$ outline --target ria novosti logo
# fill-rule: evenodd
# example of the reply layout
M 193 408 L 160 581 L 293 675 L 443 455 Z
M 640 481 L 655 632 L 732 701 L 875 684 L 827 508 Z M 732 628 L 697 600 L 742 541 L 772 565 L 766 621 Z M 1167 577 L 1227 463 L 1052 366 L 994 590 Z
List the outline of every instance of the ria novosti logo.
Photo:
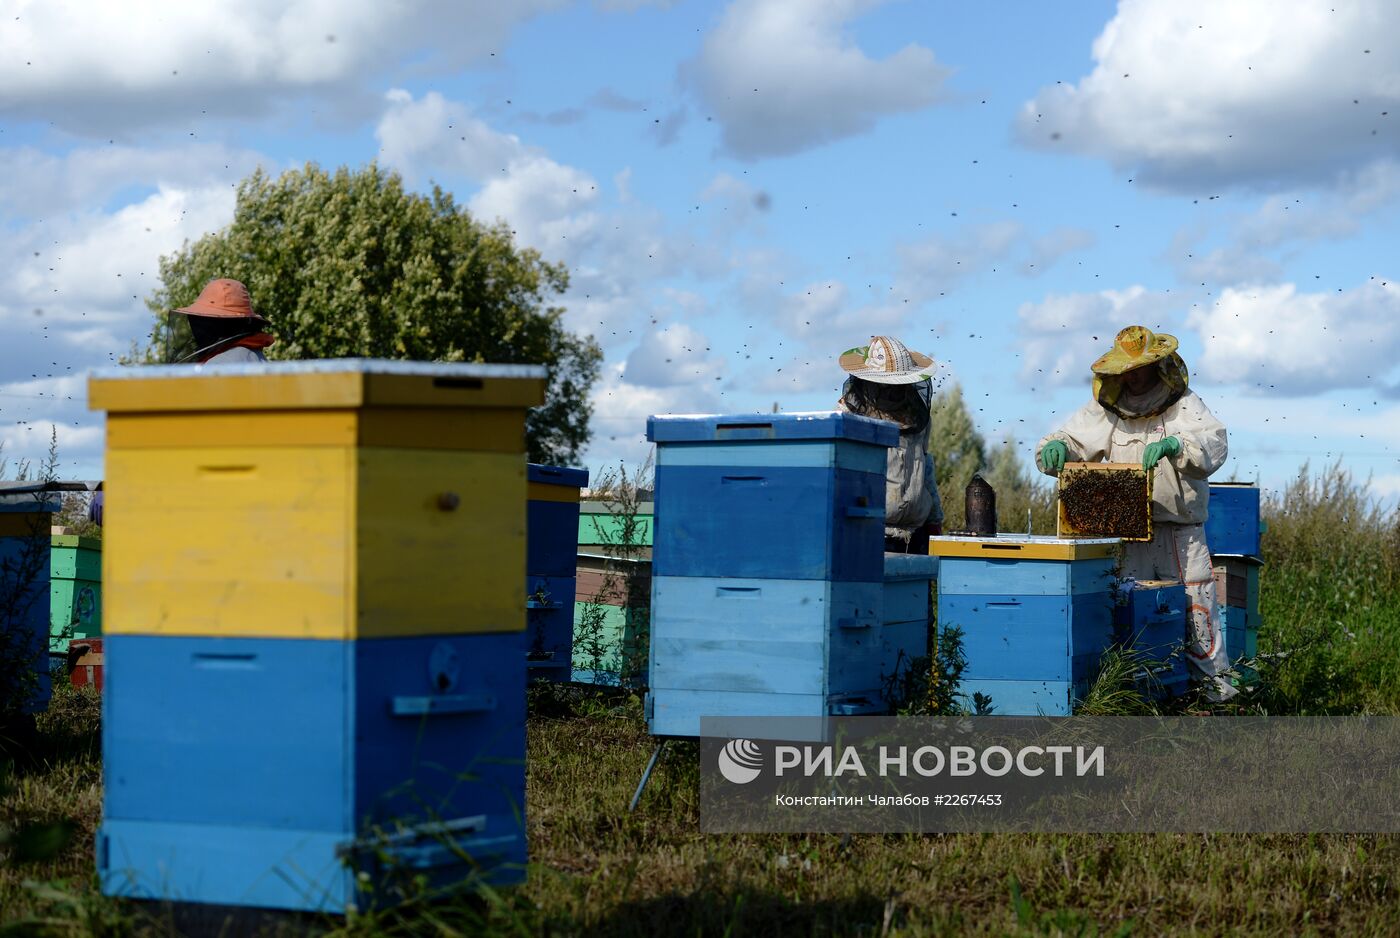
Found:
M 733 739 L 723 747 L 718 757 L 718 766 L 721 773 L 729 782 L 737 784 L 746 784 L 757 778 L 761 771 L 763 762 L 761 748 L 749 739 Z

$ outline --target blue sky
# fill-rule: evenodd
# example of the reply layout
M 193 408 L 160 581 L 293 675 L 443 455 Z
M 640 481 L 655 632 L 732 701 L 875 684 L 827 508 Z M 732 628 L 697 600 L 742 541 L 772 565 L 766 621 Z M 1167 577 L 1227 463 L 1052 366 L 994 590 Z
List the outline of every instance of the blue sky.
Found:
M 606 349 L 587 466 L 643 457 L 647 414 L 829 408 L 840 384 L 837 353 L 886 332 L 943 362 L 946 380 L 960 383 L 988 437 L 1012 433 L 1026 448 L 1087 397 L 1089 365 L 1119 327 L 1136 321 L 1178 336 L 1196 388 L 1231 430 L 1231 459 L 1220 475 L 1280 485 L 1304 462 L 1343 461 L 1389 499 L 1400 489 L 1400 276 L 1393 248 L 1400 224 L 1400 50 L 1379 40 L 1400 33 L 1400 8 L 1380 0 L 1333 6 L 1301 0 L 1202 0 L 973 4 L 923 0 L 637 0 L 377 3 L 372 0 L 113 4 L 12 0 L 0 4 L 0 361 L 0 436 L 9 459 L 38 456 L 56 425 L 65 476 L 101 476 L 102 418 L 86 410 L 83 372 L 111 361 L 145 336 L 158 257 L 231 220 L 233 185 L 256 166 L 359 165 L 376 158 L 420 189 L 439 182 L 480 217 L 506 219 L 521 241 L 571 268 L 566 321 Z

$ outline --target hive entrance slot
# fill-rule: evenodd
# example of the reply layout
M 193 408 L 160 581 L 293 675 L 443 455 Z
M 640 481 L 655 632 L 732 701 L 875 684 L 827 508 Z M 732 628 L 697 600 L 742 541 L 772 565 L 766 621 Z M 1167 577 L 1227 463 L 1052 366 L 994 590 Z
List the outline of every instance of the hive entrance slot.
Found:
M 470 390 L 480 390 L 484 387 L 482 379 L 474 378 L 460 378 L 438 377 L 433 379 L 433 386 L 438 388 Z

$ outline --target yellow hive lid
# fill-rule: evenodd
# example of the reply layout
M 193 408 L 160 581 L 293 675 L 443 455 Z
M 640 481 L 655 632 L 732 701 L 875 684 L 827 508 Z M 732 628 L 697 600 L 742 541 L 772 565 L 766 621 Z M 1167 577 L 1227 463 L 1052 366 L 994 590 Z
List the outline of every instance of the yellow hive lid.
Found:
M 362 359 L 331 359 L 323 360 L 232 365 L 181 365 L 141 366 L 101 370 L 89 375 L 89 409 L 113 412 L 166 412 L 333 409 L 388 407 L 455 408 L 529 408 L 543 403 L 547 372 L 543 365 L 449 364 Z
M 989 538 L 958 536 L 935 536 L 930 539 L 930 553 L 941 557 L 1016 560 L 1087 560 L 1114 556 L 1121 541 L 1116 538 L 1090 539 L 1071 539 L 1046 536 L 1016 534 Z

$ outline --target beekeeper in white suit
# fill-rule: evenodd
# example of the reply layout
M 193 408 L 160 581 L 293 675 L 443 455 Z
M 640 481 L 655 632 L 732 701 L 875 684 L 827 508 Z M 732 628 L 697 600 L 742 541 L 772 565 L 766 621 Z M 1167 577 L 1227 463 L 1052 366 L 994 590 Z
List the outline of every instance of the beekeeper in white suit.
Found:
M 1071 416 L 1065 425 L 1039 442 L 1036 464 L 1046 474 L 1057 475 L 1067 461 L 1140 462 L 1147 471 L 1153 472 L 1152 541 L 1126 543 L 1123 574 L 1138 579 L 1178 579 L 1184 583 L 1188 598 L 1186 660 L 1208 699 L 1220 703 L 1238 693 L 1225 677 L 1229 664 L 1222 635 L 1213 572 L 1203 526 L 1207 516 L 1209 492 L 1207 480 L 1227 459 L 1227 430 L 1188 386 L 1189 372 L 1178 352 L 1177 338 L 1134 325 L 1119 331 L 1112 349 L 1093 363 L 1093 400 Z

